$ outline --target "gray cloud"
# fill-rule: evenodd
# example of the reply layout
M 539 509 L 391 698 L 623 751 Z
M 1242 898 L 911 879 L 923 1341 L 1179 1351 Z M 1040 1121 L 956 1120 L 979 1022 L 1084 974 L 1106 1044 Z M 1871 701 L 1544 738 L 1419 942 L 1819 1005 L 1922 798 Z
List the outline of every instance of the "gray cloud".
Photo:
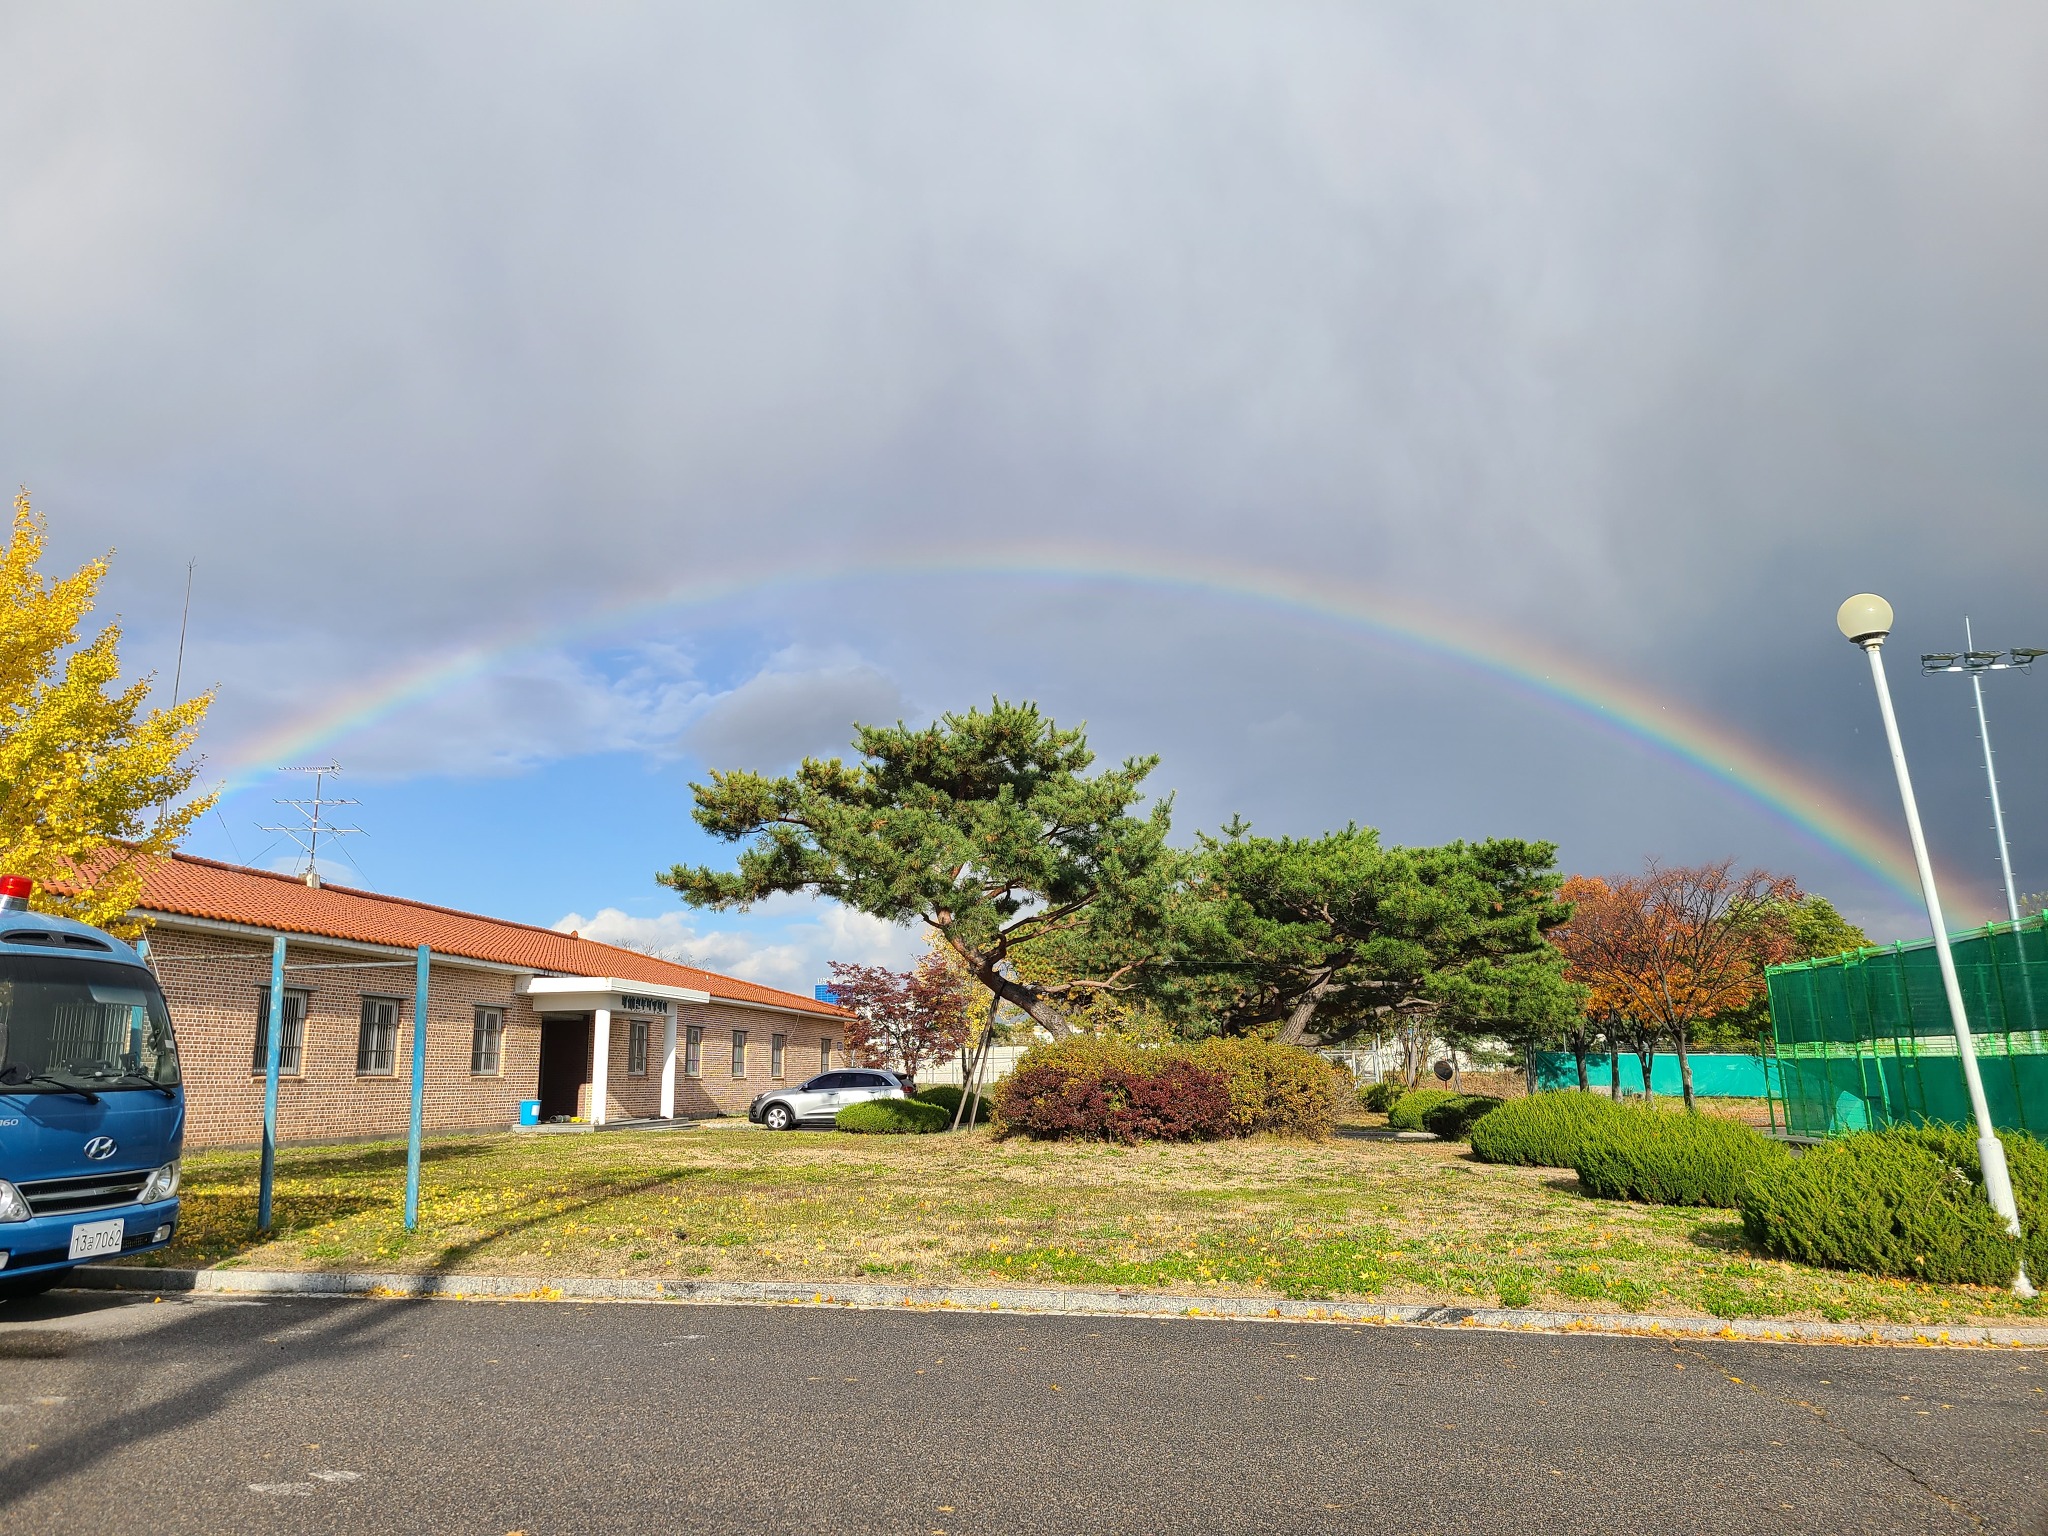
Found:
M 788 768 L 804 756 L 847 756 L 855 723 L 892 723 L 908 713 L 902 693 L 894 680 L 872 666 L 842 659 L 805 667 L 800 656 L 786 656 L 710 703 L 683 734 L 683 745 L 702 760 L 718 766 L 772 771 Z
M 2009 643 L 2045 643 L 2039 577 L 2048 553 L 2048 14 L 2028 7 L 1677 5 L 1646 9 L 1269 5 L 511 9 L 507 7 L 16 8 L 0 24 L 16 81 L 0 104 L 0 470 L 38 490 L 66 559 L 120 545 L 109 601 L 130 618 L 132 655 L 168 660 L 185 559 L 200 557 L 196 660 L 224 686 L 216 746 L 309 708 L 318 694 L 679 582 L 1037 537 L 1327 572 L 1541 635 L 1738 726 L 1887 816 L 1893 803 L 1866 685 L 1828 621 L 1842 594 L 1875 586 L 1900 606 L 1900 652 L 1951 645 L 1966 610 Z M 872 675 L 757 679 L 719 703 L 696 663 L 654 679 L 572 644 L 381 724 L 350 748 L 385 773 L 513 771 L 587 746 L 763 760 L 836 744 L 848 717 L 982 699 L 1000 679 L 1124 751 L 1164 747 L 1189 818 L 1232 809 L 1296 829 L 1350 816 L 1411 828 L 1553 831 L 1590 868 L 1692 849 L 1790 863 L 1881 906 L 1861 877 L 1722 792 L 1461 674 L 1212 604 L 930 578 L 728 605 L 754 648 L 869 657 Z M 1966 700 L 1902 676 L 1900 701 L 1940 849 L 1989 876 Z M 2048 700 L 2015 678 L 1994 704 L 2002 758 L 2023 775 L 2048 758 Z M 2048 821 L 2018 803 L 2012 820 L 2023 862 L 2048 871 Z M 678 657 L 706 653 L 690 614 L 652 624 Z

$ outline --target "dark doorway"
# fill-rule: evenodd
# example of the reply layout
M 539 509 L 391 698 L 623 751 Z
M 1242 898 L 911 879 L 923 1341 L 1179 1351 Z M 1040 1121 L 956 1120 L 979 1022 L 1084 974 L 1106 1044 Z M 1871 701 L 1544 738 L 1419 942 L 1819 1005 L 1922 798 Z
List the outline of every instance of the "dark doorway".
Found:
M 571 1118 L 578 1113 L 580 1086 L 591 1081 L 591 1021 L 586 1015 L 542 1018 L 541 1024 L 538 1095 L 541 1119 L 545 1122 L 558 1116 Z

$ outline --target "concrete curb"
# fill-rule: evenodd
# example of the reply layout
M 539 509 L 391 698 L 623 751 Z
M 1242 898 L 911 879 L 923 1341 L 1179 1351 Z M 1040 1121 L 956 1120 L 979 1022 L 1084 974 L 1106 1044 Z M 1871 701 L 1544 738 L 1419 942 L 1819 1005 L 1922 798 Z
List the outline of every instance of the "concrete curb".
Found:
M 951 1312 L 1279 1321 L 1809 1343 L 2048 1348 L 2048 1327 L 1991 1325 L 1937 1328 L 1915 1325 L 1673 1317 L 1522 1309 L 1403 1305 L 1021 1287 L 923 1287 L 847 1282 L 812 1287 L 790 1283 L 303 1271 L 178 1270 L 88 1265 L 73 1271 L 70 1283 L 88 1289 L 149 1292 L 385 1299 L 441 1299 L 828 1306 Z

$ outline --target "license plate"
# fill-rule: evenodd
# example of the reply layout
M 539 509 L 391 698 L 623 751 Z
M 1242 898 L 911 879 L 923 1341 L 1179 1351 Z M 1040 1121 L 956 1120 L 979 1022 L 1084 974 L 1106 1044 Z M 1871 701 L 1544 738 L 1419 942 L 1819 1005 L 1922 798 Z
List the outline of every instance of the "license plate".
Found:
M 125 1234 L 125 1220 L 118 1218 L 110 1220 L 73 1225 L 70 1238 L 68 1257 L 75 1260 L 121 1253 Z

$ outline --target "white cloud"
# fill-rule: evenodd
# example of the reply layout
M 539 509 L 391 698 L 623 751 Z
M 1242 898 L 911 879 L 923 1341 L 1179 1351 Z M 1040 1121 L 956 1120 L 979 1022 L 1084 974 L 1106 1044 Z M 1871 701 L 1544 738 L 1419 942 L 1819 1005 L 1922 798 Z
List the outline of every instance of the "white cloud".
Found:
M 589 917 L 572 911 L 551 925 L 560 932 L 578 932 L 585 938 L 653 954 L 685 964 L 807 995 L 813 983 L 826 977 L 831 960 L 907 967 L 923 952 L 918 934 L 833 903 L 790 897 L 766 902 L 745 917 L 711 928 L 703 928 L 700 914 L 673 910 L 651 917 L 635 916 L 615 907 L 603 907 Z

